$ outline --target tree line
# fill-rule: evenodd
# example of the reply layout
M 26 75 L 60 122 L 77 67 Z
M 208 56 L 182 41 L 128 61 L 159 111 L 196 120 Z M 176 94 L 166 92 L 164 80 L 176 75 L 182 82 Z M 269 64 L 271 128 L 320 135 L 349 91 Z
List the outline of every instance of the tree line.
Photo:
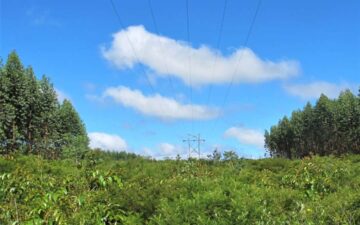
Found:
M 12 51 L 9 55 L 5 65 L 0 60 L 0 154 L 11 154 L 16 152 L 20 152 L 26 154 L 35 154 L 44 156 L 48 158 L 58 158 L 66 154 L 77 154 L 81 151 L 86 151 L 88 144 L 88 139 L 85 127 L 74 107 L 68 99 L 60 103 L 53 85 L 47 76 L 43 75 L 40 80 L 37 79 L 31 66 L 25 68 L 16 52 Z
M 302 110 L 293 111 L 289 119 L 286 116 L 279 121 L 277 125 L 271 127 L 270 131 L 265 130 L 265 146 L 272 156 L 277 156 L 289 158 L 302 158 L 314 154 L 322 156 L 327 155 L 340 155 L 349 153 L 360 154 L 360 89 L 358 96 L 354 95 L 349 89 L 341 93 L 337 99 L 329 99 L 326 95 L 322 94 L 316 102 L 314 106 L 308 102 Z

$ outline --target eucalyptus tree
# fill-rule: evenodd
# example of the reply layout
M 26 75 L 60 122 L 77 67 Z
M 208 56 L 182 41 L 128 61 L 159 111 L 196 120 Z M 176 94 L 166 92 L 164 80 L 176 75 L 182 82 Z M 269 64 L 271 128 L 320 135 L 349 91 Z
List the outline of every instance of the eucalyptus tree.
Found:
M 57 126 L 58 120 L 57 115 L 57 111 L 59 107 L 59 104 L 57 100 L 57 95 L 53 86 L 48 77 L 44 75 L 39 82 L 39 88 L 40 94 L 39 98 L 40 118 L 38 124 L 41 128 L 37 142 L 38 153 L 42 154 L 47 157 L 51 158 L 55 157 L 59 155 L 60 137 L 57 131 Z
M 78 159 L 87 149 L 89 142 L 87 135 L 85 126 L 79 115 L 69 100 L 65 99 L 59 108 L 58 113 L 58 132 L 60 135 L 62 141 L 61 146 L 65 154 L 70 154 L 70 156 L 74 156 Z
M 14 51 L 9 54 L 5 66 L 0 59 L 0 152 L 6 154 L 17 151 L 20 151 L 25 153 L 40 154 L 48 158 L 55 158 L 60 156 L 64 148 L 75 147 L 79 149 L 86 149 L 88 145 L 88 140 L 85 127 L 78 114 L 70 101 L 66 100 L 60 105 L 58 101 L 56 92 L 49 78 L 44 75 L 38 81 L 32 67 L 24 68 L 16 52 Z
M 348 89 L 341 93 L 337 99 L 329 99 L 326 95 L 322 94 L 316 103 L 314 107 L 308 102 L 302 110 L 294 111 L 289 119 L 285 117 L 279 121 L 277 125 L 271 127 L 269 131 L 265 131 L 265 146 L 272 156 L 280 156 L 288 158 L 301 158 L 313 154 L 322 155 L 328 155 L 332 154 L 339 155 L 349 153 L 360 153 L 360 97 L 355 95 Z
M 39 138 L 39 133 L 41 129 L 39 122 L 41 121 L 40 100 L 39 102 L 40 96 L 40 92 L 39 85 L 33 70 L 32 67 L 28 67 L 25 71 L 26 77 L 27 88 L 25 93 L 26 105 L 25 111 L 27 112 L 24 119 L 25 127 L 22 131 L 27 147 L 26 145 L 25 153 L 35 153 L 36 149 L 34 149 L 35 145 L 35 141 L 38 136 Z
M 12 52 L 8 57 L 7 61 L 5 65 L 2 69 L 0 81 L 0 113 L 1 134 L 2 138 L 1 142 L 4 149 L 6 153 L 13 152 L 20 147 L 24 141 L 24 137 L 21 132 L 25 126 L 24 119 L 26 116 L 26 99 L 24 98 L 27 86 L 26 87 L 26 82 L 25 71 L 23 66 L 16 52 Z

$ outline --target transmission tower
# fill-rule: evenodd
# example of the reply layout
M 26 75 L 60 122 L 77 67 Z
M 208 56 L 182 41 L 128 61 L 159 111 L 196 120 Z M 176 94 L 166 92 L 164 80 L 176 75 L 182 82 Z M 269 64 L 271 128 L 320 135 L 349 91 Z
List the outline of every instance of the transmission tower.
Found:
M 191 153 L 193 153 L 193 152 L 198 154 L 198 158 L 200 159 L 201 155 L 201 143 L 205 142 L 205 139 L 202 139 L 200 134 L 196 135 L 194 135 L 188 134 L 188 135 L 187 139 L 183 139 L 183 142 L 187 142 L 188 146 L 188 157 L 191 158 Z M 193 143 L 197 143 L 196 148 L 193 147 Z

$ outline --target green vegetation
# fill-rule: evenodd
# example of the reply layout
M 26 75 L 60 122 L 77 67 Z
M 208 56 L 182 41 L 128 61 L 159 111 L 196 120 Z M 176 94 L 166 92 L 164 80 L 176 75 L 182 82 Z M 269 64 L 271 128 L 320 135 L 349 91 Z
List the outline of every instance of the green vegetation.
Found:
M 356 224 L 360 224 L 360 155 L 351 155 L 340 158 L 330 157 L 317 157 L 300 160 L 272 159 L 251 160 L 239 159 L 229 159 L 225 161 L 207 160 L 173 160 L 155 161 L 133 156 L 129 157 L 124 153 L 118 155 L 119 160 L 111 159 L 114 155 L 94 151 L 88 153 L 85 158 L 77 163 L 72 160 L 46 160 L 36 156 L 21 156 L 0 158 L 0 224 L 207 224 Z
M 9 56 L 5 65 L 0 64 L 0 154 L 12 154 L 17 152 L 40 155 L 47 158 L 59 158 L 63 156 L 80 156 L 87 150 L 88 140 L 85 127 L 70 101 L 65 100 L 60 104 L 57 99 L 57 95 L 53 86 L 47 77 L 43 76 L 41 80 L 37 80 L 31 67 L 25 69 L 16 53 L 12 52 Z
M 322 156 L 329 155 L 340 155 L 349 153 L 356 154 L 360 154 L 360 89 L 357 97 L 350 91 L 348 90 L 341 93 L 338 99 L 332 100 L 322 94 L 314 107 L 309 103 L 305 106 L 303 110 L 294 111 L 290 118 L 285 117 L 279 121 L 278 125 L 271 127 L 270 132 L 265 131 L 265 143 L 267 148 L 272 156 L 279 156 L 289 158 L 300 158 L 314 154 Z

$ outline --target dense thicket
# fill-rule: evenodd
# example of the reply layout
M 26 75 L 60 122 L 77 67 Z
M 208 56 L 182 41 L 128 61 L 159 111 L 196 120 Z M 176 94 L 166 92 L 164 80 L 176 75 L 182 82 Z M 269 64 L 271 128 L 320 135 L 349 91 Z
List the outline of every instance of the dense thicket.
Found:
M 272 156 L 280 156 L 290 158 L 299 158 L 313 154 L 322 156 L 331 154 L 338 155 L 347 153 L 360 154 L 360 90 L 358 96 L 354 95 L 351 91 L 346 90 L 336 99 L 330 99 L 326 96 L 322 94 L 314 106 L 309 103 L 302 110 L 294 111 L 290 118 L 285 117 L 279 121 L 277 125 L 271 127 L 270 131 L 265 131 L 265 146 Z
M 78 114 L 69 100 L 65 100 L 61 103 L 58 102 L 57 95 L 53 86 L 49 79 L 44 75 L 41 80 L 37 79 L 31 67 L 24 68 L 16 52 L 12 52 L 9 56 L 5 65 L 0 64 L 0 154 L 10 154 L 19 151 L 26 154 L 35 154 L 44 156 L 48 158 L 57 158 L 67 153 L 77 154 L 87 148 L 88 140 L 85 128 Z
M 106 153 L 91 151 L 78 164 L 71 160 L 46 160 L 33 156 L 23 156 L 12 158 L 0 156 L 0 224 L 129 224 L 133 225 L 140 224 L 197 224 L 201 225 L 236 224 L 280 225 L 327 224 L 360 224 L 360 155 L 352 155 L 344 157 L 314 157 L 301 160 L 273 159 L 250 160 L 240 159 L 213 162 L 209 160 L 171 160 L 157 161 L 138 158 L 123 160 L 111 160 Z

